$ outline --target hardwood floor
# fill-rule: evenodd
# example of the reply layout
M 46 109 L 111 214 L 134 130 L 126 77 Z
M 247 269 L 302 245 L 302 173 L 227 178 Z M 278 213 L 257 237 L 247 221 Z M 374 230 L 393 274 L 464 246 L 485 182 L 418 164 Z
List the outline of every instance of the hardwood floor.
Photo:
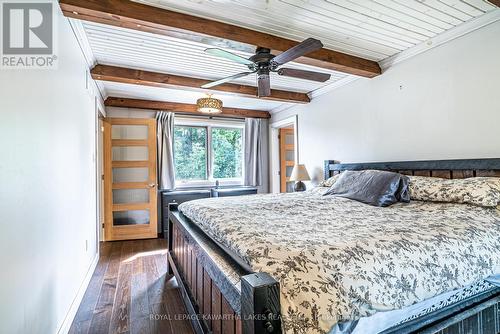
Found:
M 70 330 L 70 334 L 144 333 L 170 333 L 174 334 L 194 333 L 191 325 L 186 316 L 186 311 L 174 277 L 167 274 L 166 242 L 163 238 L 145 240 L 110 242 L 101 242 L 101 254 L 100 259 Z

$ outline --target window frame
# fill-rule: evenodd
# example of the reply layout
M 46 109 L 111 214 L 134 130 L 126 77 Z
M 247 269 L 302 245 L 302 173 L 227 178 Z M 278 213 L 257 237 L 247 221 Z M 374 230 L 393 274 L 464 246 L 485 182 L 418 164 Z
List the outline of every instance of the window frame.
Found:
M 175 185 L 177 189 L 199 187 L 215 186 L 216 180 L 219 180 L 219 184 L 222 186 L 237 185 L 242 186 L 245 172 L 244 167 L 245 124 L 243 120 L 230 119 L 226 120 L 218 119 L 208 119 L 193 117 L 188 117 L 176 116 L 174 122 L 174 126 L 180 126 L 201 127 L 206 129 L 206 148 L 207 152 L 206 157 L 206 166 L 207 180 L 189 180 L 181 181 L 176 178 Z M 217 179 L 213 178 L 213 169 L 214 155 L 212 141 L 212 129 L 217 128 L 242 129 L 242 151 L 241 155 L 242 167 L 242 174 L 241 178 L 235 178 Z

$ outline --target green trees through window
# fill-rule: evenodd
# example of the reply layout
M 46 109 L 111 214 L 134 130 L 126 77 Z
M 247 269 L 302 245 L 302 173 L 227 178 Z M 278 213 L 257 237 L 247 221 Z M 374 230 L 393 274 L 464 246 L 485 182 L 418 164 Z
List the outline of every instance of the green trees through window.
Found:
M 226 128 L 212 128 L 212 139 L 213 161 L 213 178 L 217 179 L 222 178 L 242 178 L 242 129 Z
M 199 180 L 220 179 L 238 179 L 242 178 L 243 148 L 243 128 L 237 128 L 188 126 L 182 125 L 176 125 L 174 129 L 174 162 L 176 174 L 176 179 L 182 182 Z
M 207 179 L 207 128 L 202 127 L 182 126 L 174 126 L 174 161 L 176 178 L 180 180 L 202 180 Z

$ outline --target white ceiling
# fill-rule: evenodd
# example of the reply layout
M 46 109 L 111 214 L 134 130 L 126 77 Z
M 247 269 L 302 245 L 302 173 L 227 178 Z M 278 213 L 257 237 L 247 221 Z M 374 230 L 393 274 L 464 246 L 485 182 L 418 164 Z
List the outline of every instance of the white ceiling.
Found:
M 492 5 L 482 0 L 139 0 L 135 1 L 224 22 L 299 41 L 309 37 L 319 38 L 327 48 L 377 61 L 381 61 L 409 49 L 495 9 Z M 154 71 L 214 80 L 248 70 L 246 66 L 208 55 L 203 50 L 210 46 L 175 38 L 82 21 L 81 26 L 96 63 Z M 129 97 L 191 103 L 204 93 L 193 91 L 147 87 L 105 82 L 98 84 L 105 96 Z M 332 77 L 326 84 L 272 75 L 271 82 L 272 88 L 314 94 L 353 80 L 353 76 L 301 64 L 289 63 L 288 67 L 331 73 Z M 280 109 L 288 105 L 280 102 L 238 97 L 221 93 L 225 106 L 266 110 Z M 255 74 L 233 82 L 255 86 Z M 250 54 L 228 50 L 246 57 Z
M 109 64 L 173 74 L 182 75 L 206 79 L 218 79 L 249 70 L 246 66 L 221 58 L 209 55 L 203 51 L 208 47 L 203 44 L 160 35 L 88 22 L 84 22 L 83 26 L 88 37 L 89 42 L 97 62 L 101 64 Z M 346 74 L 300 64 L 289 63 L 286 67 L 318 71 L 331 74 L 332 78 L 325 83 L 320 83 L 280 76 L 271 72 L 271 87 L 275 89 L 281 89 L 307 93 L 325 85 L 346 77 Z M 254 74 L 232 82 L 256 86 L 256 78 Z M 253 55 L 232 50 L 227 50 L 246 57 Z
M 180 0 L 134 0 L 139 2 L 189 14 L 213 19 L 299 41 L 311 36 L 320 39 L 326 48 L 374 60 L 379 61 L 418 44 L 445 31 L 494 9 L 492 5 L 482 0 Z

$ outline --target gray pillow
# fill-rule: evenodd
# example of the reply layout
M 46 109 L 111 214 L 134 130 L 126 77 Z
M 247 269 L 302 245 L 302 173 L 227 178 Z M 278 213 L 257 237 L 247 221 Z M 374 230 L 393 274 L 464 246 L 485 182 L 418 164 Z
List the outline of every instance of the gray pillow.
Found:
M 334 195 L 359 201 L 370 205 L 384 207 L 399 202 L 410 202 L 409 189 L 409 177 L 397 173 L 384 171 L 372 170 L 365 170 L 363 171 L 344 171 L 337 180 L 324 195 Z

